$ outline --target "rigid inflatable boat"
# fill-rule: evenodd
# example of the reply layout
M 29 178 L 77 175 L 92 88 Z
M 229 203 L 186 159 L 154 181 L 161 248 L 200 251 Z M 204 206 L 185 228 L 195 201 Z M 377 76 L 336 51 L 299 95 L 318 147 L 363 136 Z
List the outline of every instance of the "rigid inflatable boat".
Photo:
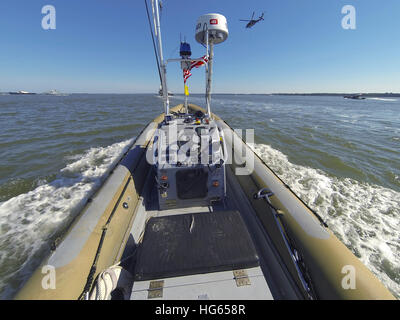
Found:
M 16 295 L 15 299 L 83 299 L 94 300 L 117 299 L 133 300 L 152 299 L 308 299 L 395 299 L 372 273 L 334 235 L 320 216 L 306 205 L 251 149 L 251 143 L 210 110 L 210 95 L 213 54 L 213 45 L 224 41 L 228 35 L 225 16 L 210 13 L 199 18 L 196 29 L 196 40 L 206 46 L 206 109 L 186 102 L 169 109 L 158 14 L 158 0 L 153 5 L 155 27 L 157 31 L 159 71 L 164 94 L 164 112 L 146 126 L 111 172 L 100 189 L 90 198 L 86 206 L 52 248 L 48 256 Z M 189 64 L 201 60 L 189 60 L 187 49 L 180 62 L 185 70 Z

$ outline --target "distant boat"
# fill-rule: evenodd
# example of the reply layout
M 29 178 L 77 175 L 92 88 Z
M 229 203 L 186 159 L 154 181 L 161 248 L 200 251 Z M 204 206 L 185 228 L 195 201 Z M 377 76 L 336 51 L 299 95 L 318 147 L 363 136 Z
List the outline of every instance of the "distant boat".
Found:
M 359 95 L 355 94 L 357 95 L 347 95 L 343 97 L 346 99 L 355 99 L 360 100 L 367 99 L 361 95 L 363 94 L 357 94 Z
M 159 96 L 162 97 L 163 95 L 163 91 L 161 87 L 160 86 L 159 92 Z M 168 96 L 173 96 L 174 94 L 172 92 L 168 91 Z
M 47 95 L 56 95 L 60 94 L 57 90 L 53 89 L 55 90 L 49 90 L 51 91 L 44 93 Z
M 46 92 L 42 94 L 49 95 L 63 96 L 67 96 L 67 94 L 65 94 L 61 93 L 54 89 L 52 90 L 51 90 L 47 92 Z
M 18 94 L 22 95 L 23 94 L 28 95 L 37 94 L 35 93 L 28 92 L 26 91 L 21 90 L 17 92 L 9 92 L 9 94 L 13 94 L 17 95 Z

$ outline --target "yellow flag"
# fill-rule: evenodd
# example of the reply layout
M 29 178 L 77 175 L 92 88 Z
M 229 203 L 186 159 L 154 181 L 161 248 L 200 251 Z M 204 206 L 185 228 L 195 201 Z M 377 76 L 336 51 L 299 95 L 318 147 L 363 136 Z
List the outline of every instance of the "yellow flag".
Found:
M 184 87 L 185 95 L 188 96 L 189 96 L 189 92 L 188 87 L 186 84 Z

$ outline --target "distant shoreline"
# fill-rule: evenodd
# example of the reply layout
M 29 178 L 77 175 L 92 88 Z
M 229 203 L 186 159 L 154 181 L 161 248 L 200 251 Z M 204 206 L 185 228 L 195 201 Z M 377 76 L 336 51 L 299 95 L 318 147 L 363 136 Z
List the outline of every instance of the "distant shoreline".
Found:
M 212 94 L 219 95 L 217 94 L 224 95 L 222 94 L 243 95 L 262 95 L 283 96 L 340 96 L 359 95 L 363 97 L 376 97 L 380 98 L 385 97 L 400 97 L 400 93 L 214 93 Z

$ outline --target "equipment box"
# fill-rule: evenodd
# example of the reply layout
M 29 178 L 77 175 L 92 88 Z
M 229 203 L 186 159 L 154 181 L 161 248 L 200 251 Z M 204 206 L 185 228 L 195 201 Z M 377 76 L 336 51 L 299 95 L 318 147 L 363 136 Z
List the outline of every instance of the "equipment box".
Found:
M 158 201 L 160 210 L 176 208 L 210 205 L 214 202 L 223 200 L 226 192 L 225 179 L 224 142 L 222 133 L 218 128 L 214 121 L 202 121 L 189 118 L 177 118 L 168 123 L 161 124 L 157 131 L 154 141 L 154 161 L 156 169 L 156 180 L 158 188 Z

